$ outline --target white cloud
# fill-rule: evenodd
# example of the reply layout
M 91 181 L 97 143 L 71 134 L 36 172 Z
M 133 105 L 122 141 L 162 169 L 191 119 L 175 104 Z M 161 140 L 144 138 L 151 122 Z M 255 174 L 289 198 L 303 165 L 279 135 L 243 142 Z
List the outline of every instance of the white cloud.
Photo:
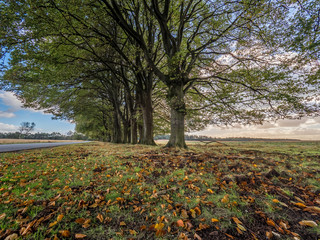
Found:
M 0 121 L 0 132 L 13 132 L 18 131 L 18 126 L 13 125 L 9 124 L 1 123 Z
M 0 118 L 12 118 L 16 116 L 14 113 L 10 112 L 8 112 L 0 111 Z
M 23 103 L 11 92 L 0 91 L 0 100 L 2 100 L 3 104 L 9 107 L 7 111 L 4 112 L 14 114 L 12 113 L 21 110 L 26 110 L 32 112 L 36 112 L 44 114 L 44 110 L 37 110 L 30 108 L 23 108 Z M 0 118 L 1 116 L 1 111 L 0 113 Z M 12 115 L 11 117 L 13 117 Z
M 14 94 L 10 92 L 0 91 L 0 99 L 2 100 L 3 104 L 9 107 L 8 111 L 13 112 L 17 111 L 22 109 L 22 104 L 20 100 L 19 101 L 15 95 L 14 97 Z

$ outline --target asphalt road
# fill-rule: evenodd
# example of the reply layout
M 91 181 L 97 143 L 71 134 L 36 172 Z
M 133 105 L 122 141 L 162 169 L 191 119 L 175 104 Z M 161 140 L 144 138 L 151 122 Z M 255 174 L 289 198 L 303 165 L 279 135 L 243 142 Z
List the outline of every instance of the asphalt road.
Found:
M 74 144 L 85 143 L 88 141 L 84 141 L 82 142 L 65 142 L 47 143 L 39 143 L 21 144 L 6 144 L 0 145 L 0 152 L 6 152 L 19 151 L 32 149 L 43 148 L 47 148 L 60 146 Z

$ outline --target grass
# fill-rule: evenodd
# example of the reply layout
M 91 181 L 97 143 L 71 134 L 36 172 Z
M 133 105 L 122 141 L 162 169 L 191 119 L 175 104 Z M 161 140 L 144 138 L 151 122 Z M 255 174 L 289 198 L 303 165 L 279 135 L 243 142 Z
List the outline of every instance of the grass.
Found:
M 120 145 L 104 143 L 90 143 L 16 153 L 6 153 L 0 155 L 0 240 L 15 234 L 21 239 L 176 239 L 266 239 L 267 232 L 277 234 L 283 239 L 318 239 L 320 235 L 319 227 L 320 223 L 320 173 L 319 160 L 320 150 L 317 142 L 296 143 L 284 142 L 228 142 L 226 147 L 216 144 L 191 144 L 189 150 L 167 150 L 161 146 Z M 317 227 L 302 226 L 299 222 L 305 220 L 315 221 Z

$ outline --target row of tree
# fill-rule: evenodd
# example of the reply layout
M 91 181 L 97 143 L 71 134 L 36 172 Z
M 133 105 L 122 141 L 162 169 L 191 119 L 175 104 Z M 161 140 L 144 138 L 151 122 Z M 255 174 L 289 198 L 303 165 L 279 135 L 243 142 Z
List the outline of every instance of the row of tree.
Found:
M 118 143 L 122 142 L 154 144 L 154 133 L 171 133 L 167 147 L 186 147 L 184 131 L 199 130 L 209 124 L 227 124 L 237 122 L 246 124 L 279 118 L 318 114 L 319 69 L 317 63 L 319 56 L 319 1 L 277 0 L 239 0 L 233 1 L 221 0 L 97 0 L 77 0 L 71 1 L 51 0 L 0 1 L 1 17 L 0 35 L 1 55 L 3 59 L 10 53 L 10 59 L 1 78 L 1 89 L 15 92 L 28 108 L 44 109 L 59 118 L 70 119 L 76 122 L 76 130 L 89 136 Z
M 40 140 L 38 139 L 53 140 L 88 140 L 88 138 L 82 134 L 81 134 L 74 132 L 69 132 L 65 135 L 58 132 L 46 133 L 41 132 L 25 134 L 26 133 L 16 132 L 0 132 L 0 139 L 35 139 Z

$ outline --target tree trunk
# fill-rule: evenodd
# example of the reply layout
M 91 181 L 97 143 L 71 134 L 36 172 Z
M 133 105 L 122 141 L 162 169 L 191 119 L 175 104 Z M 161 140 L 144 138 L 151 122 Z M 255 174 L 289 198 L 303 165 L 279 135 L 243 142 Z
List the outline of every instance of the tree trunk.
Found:
M 118 118 L 120 118 L 117 110 L 115 109 L 114 108 L 113 119 L 113 125 L 112 142 L 115 143 L 122 143 L 122 135 L 120 119 Z
M 130 139 L 130 143 L 132 144 L 136 144 L 137 142 L 137 122 L 135 114 L 132 115 L 134 116 L 131 116 L 130 122 L 131 120 Z
M 185 104 L 184 99 L 183 85 L 177 84 L 175 83 L 169 86 L 168 95 L 168 97 L 167 95 L 169 105 L 171 109 L 171 133 L 169 141 L 166 145 L 165 147 L 172 147 L 187 148 L 187 146 L 185 142 L 184 133 L 184 121 L 186 113 L 186 108 Z
M 152 90 L 148 91 L 146 91 L 142 93 L 141 100 L 142 98 L 141 106 L 143 122 L 143 128 L 142 135 L 140 138 L 139 144 L 152 145 L 156 145 L 153 138 L 153 116 L 152 97 Z

